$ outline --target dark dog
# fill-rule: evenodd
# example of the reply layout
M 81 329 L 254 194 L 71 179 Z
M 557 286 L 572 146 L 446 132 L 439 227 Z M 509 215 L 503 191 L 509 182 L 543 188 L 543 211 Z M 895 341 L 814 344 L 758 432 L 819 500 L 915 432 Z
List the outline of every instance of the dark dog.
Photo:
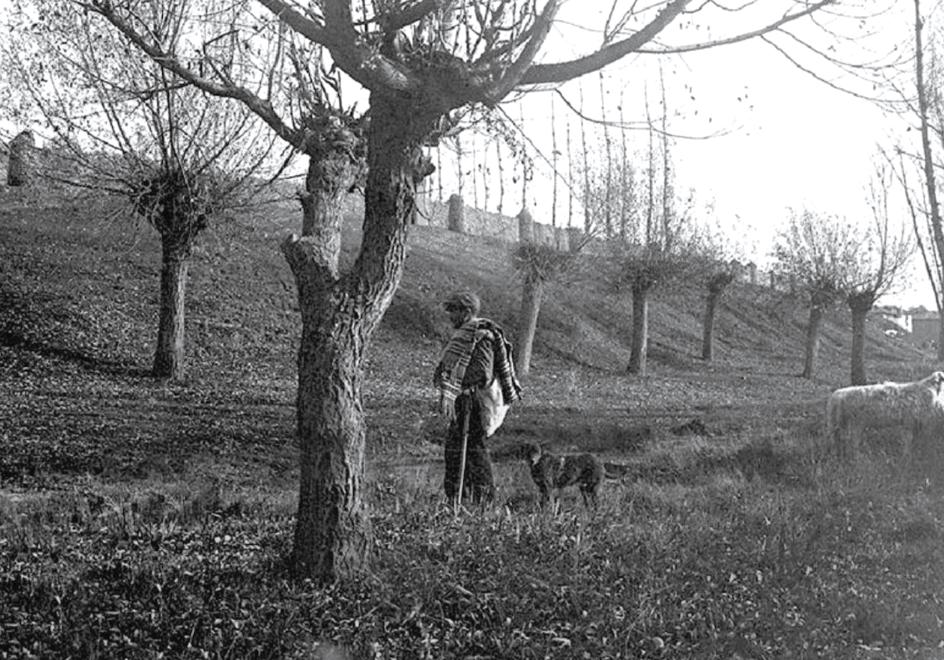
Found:
M 596 457 L 588 453 L 562 455 L 558 456 L 545 452 L 538 444 L 529 444 L 524 447 L 523 458 L 528 461 L 532 478 L 541 493 L 543 505 L 555 498 L 555 492 L 572 485 L 578 486 L 586 505 L 597 505 L 599 488 L 604 478 L 604 468 Z

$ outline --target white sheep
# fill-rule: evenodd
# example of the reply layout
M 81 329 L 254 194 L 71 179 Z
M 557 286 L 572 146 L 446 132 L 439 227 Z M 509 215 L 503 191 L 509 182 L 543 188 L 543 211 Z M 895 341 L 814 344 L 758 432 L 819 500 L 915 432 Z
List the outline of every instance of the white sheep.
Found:
M 918 381 L 905 383 L 887 382 L 878 384 L 840 388 L 831 394 L 827 403 L 827 428 L 826 439 L 830 448 L 843 458 L 850 458 L 858 453 L 863 432 L 867 430 L 880 429 L 899 432 L 898 438 L 903 444 L 906 456 L 911 454 L 914 444 L 938 429 L 944 419 L 944 395 L 941 388 L 944 383 L 944 372 L 936 371 L 929 376 Z

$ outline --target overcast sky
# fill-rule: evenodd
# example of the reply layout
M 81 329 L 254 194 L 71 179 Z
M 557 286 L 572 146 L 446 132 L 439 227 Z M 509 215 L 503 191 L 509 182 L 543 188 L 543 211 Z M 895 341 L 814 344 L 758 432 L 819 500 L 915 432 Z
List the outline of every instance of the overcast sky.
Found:
M 903 135 L 905 123 L 883 112 L 875 105 L 831 89 L 797 68 L 763 42 L 753 41 L 672 57 L 634 55 L 605 70 L 604 86 L 611 120 L 617 117 L 616 105 L 622 96 L 626 120 L 644 120 L 643 96 L 647 90 L 652 104 L 657 104 L 661 61 L 671 112 L 669 130 L 674 133 L 701 136 L 724 130 L 726 135 L 704 139 L 675 139 L 672 146 L 678 191 L 693 189 L 701 203 L 713 202 L 717 219 L 728 227 L 746 250 L 743 256 L 763 264 L 768 260 L 772 238 L 792 207 L 868 220 L 864 201 L 877 143 L 887 148 Z M 600 42 L 601 8 L 610 4 L 593 0 L 567 0 L 550 37 L 546 60 L 562 60 L 590 52 Z M 523 110 L 506 105 L 512 118 L 524 116 L 523 127 L 536 149 L 539 177 L 530 191 L 529 202 L 538 220 L 549 221 L 549 167 L 540 158 L 552 156 L 549 122 L 552 91 L 540 91 L 525 95 Z M 679 26 L 664 35 L 666 40 L 681 43 L 717 38 L 761 24 L 776 16 L 787 0 L 762 0 L 755 6 L 773 14 L 746 13 L 733 22 L 729 11 Z M 907 4 L 899 1 L 895 11 L 884 16 L 879 39 L 868 42 L 876 52 L 893 42 L 908 43 L 911 38 Z M 600 79 L 593 74 L 560 89 L 575 104 L 582 85 L 587 115 L 600 116 Z M 933 307 L 933 297 L 918 268 L 908 293 L 895 300 Z M 520 209 L 520 189 L 509 183 L 503 211 L 512 215 Z M 558 149 L 562 151 L 563 129 L 568 113 L 562 102 L 557 102 Z M 877 6 L 888 3 L 895 8 L 895 0 L 850 0 Z M 833 54 L 855 56 L 855 41 Z M 493 180 L 490 201 L 493 211 L 497 198 Z M 561 186 L 558 221 L 566 198 Z M 570 114 L 571 131 L 579 131 L 574 114 Z M 808 34 L 809 25 L 796 28 L 800 34 Z M 645 141 L 645 132 L 637 132 L 636 140 Z M 558 163 L 560 173 L 566 175 L 565 164 Z
M 742 243 L 750 258 L 765 264 L 777 229 L 788 216 L 789 207 L 845 216 L 853 221 L 871 222 L 866 201 L 866 187 L 873 172 L 877 145 L 890 149 L 897 141 L 910 140 L 905 121 L 880 109 L 877 105 L 833 89 L 802 71 L 762 41 L 754 41 L 673 57 L 635 56 L 605 71 L 606 95 L 617 103 L 621 89 L 627 118 L 640 119 L 644 89 L 648 89 L 651 104 L 659 97 L 658 63 L 661 58 L 671 113 L 670 132 L 700 136 L 722 131 L 727 134 L 709 139 L 674 139 L 672 146 L 678 190 L 694 189 L 699 200 L 714 202 L 716 215 Z M 539 92 L 526 97 L 525 129 L 545 156 L 551 153 L 547 126 L 551 93 Z M 887 13 L 870 50 L 879 51 L 893 41 L 906 42 L 911 38 L 908 12 Z M 933 309 L 933 297 L 921 271 L 917 267 L 908 290 L 892 300 L 910 305 L 919 303 Z M 582 79 L 588 113 L 599 117 L 600 81 L 596 75 Z M 548 194 L 539 188 L 530 202 L 546 213 Z M 574 102 L 577 98 L 577 88 L 573 82 L 561 89 Z M 579 45 L 557 46 L 564 55 L 579 53 Z M 557 103 L 558 127 L 567 110 Z M 850 58 L 863 55 L 847 46 Z M 560 34 L 574 34 L 565 25 Z M 820 66 L 820 73 L 837 74 Z M 634 102 L 638 116 L 631 117 Z M 641 131 L 636 139 L 646 140 Z M 558 149 L 562 130 L 558 128 Z M 805 57 L 805 65 L 815 61 Z M 902 213 L 901 221 L 911 221 Z

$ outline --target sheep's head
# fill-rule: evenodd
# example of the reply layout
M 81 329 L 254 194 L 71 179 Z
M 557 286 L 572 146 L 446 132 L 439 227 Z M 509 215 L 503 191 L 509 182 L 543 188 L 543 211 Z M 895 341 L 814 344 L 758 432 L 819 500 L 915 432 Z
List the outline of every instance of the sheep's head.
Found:
M 941 393 L 942 385 L 944 385 L 944 372 L 936 371 L 931 374 L 930 379 L 931 385 L 935 390 L 936 394 L 940 395 Z

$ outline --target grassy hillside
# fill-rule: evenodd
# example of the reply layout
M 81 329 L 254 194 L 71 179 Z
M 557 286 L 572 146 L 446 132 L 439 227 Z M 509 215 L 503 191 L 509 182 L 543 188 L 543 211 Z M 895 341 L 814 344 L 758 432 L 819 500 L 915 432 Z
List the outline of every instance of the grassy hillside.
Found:
M 0 212 L 2 240 L 0 347 L 13 377 L 11 399 L 50 418 L 47 423 L 63 435 L 39 468 L 81 473 L 116 460 L 185 462 L 191 452 L 218 449 L 221 439 L 233 441 L 256 437 L 291 439 L 295 352 L 299 326 L 293 279 L 278 249 L 279 241 L 297 226 L 297 211 L 291 202 L 214 226 L 201 241 L 194 257 L 188 293 L 189 383 L 169 386 L 142 378 L 149 366 L 157 319 L 159 250 L 155 232 L 102 206 L 90 214 L 85 203 L 44 204 L 41 199 L 11 189 Z M 831 388 L 845 383 L 848 366 L 848 319 L 838 310 L 824 326 L 820 374 L 811 382 L 797 378 L 802 359 L 805 312 L 765 288 L 734 285 L 719 309 L 716 360 L 708 366 L 699 359 L 703 293 L 697 289 L 657 292 L 651 310 L 650 378 L 627 376 L 630 298 L 611 289 L 591 273 L 551 287 L 541 315 L 527 400 L 516 414 L 553 424 L 555 435 L 567 434 L 568 417 L 557 420 L 553 408 L 591 405 L 616 424 L 639 418 L 793 401 L 816 402 Z M 485 312 L 514 332 L 520 295 L 510 263 L 509 244 L 422 226 L 412 230 L 404 280 L 371 349 L 366 396 L 370 416 L 400 420 L 399 436 L 429 412 L 429 373 L 447 332 L 439 302 L 455 287 L 470 287 L 482 296 Z M 870 370 L 874 378 L 909 378 L 926 370 L 921 353 L 874 331 L 868 346 Z M 195 391 L 210 411 L 255 406 L 249 424 L 214 437 L 219 420 L 191 419 L 182 426 L 175 409 Z M 0 459 L 3 477 L 16 479 L 35 459 L 26 445 Z M 85 433 L 98 434 L 108 428 L 108 445 L 72 453 Z M 101 399 L 94 411 L 71 412 L 76 389 Z M 346 237 L 349 258 L 359 238 L 354 222 Z M 128 438 L 134 436 L 135 456 L 126 458 Z M 372 425 L 372 433 L 387 434 L 386 425 Z M 154 396 L 161 400 L 160 411 L 149 410 Z M 185 437 L 187 448 L 168 449 Z
M 515 330 L 519 295 L 505 242 L 414 227 L 402 285 L 371 347 L 365 389 L 368 424 L 368 491 L 376 540 L 373 572 L 363 580 L 325 590 L 289 581 L 281 562 L 290 546 L 297 477 L 294 426 L 295 355 L 299 328 L 293 281 L 277 245 L 299 223 L 294 203 L 287 202 L 215 225 L 202 239 L 194 257 L 188 293 L 188 381 L 172 385 L 147 377 L 157 319 L 159 252 L 155 232 L 113 214 L 109 201 L 72 200 L 7 189 L 0 197 L 0 610 L 0 657 L 329 657 L 327 647 L 356 658 L 774 658 L 935 658 L 944 640 L 943 506 L 933 461 L 912 476 L 893 449 L 871 453 L 855 466 L 811 464 L 808 447 L 821 432 L 824 395 L 847 381 L 849 319 L 837 309 L 824 328 L 820 373 L 812 382 L 800 378 L 805 312 L 762 287 L 732 286 L 718 314 L 717 359 L 708 365 L 699 360 L 703 293 L 696 289 L 658 291 L 651 310 L 650 376 L 627 375 L 630 300 L 588 272 L 552 287 L 543 309 L 526 396 L 492 443 L 500 494 L 497 506 L 456 516 L 441 500 L 442 450 L 428 441 L 437 428 L 429 376 L 447 332 L 438 302 L 454 287 L 472 287 L 484 299 L 483 313 Z M 512 458 L 520 440 L 540 440 L 555 450 L 585 449 L 598 453 L 609 466 L 602 507 L 587 513 L 569 492 L 559 514 L 538 509 L 525 466 Z M 868 369 L 874 380 L 914 378 L 934 368 L 929 356 L 884 335 L 876 321 L 868 343 Z M 675 434 L 673 427 L 697 417 L 705 430 Z M 353 222 L 345 237 L 348 260 L 360 236 Z

